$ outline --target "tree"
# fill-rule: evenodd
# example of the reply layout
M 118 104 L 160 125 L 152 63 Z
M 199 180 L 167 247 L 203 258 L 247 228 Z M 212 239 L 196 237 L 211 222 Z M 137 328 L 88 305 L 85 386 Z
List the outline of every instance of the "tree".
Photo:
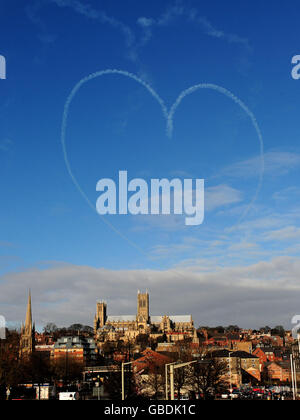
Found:
M 240 327 L 236 325 L 230 325 L 226 328 L 226 332 L 232 332 L 230 333 L 234 332 L 238 332 L 240 331 Z
M 283 338 L 284 338 L 285 334 L 285 330 L 283 326 L 276 326 L 275 328 L 271 330 L 272 335 L 277 335 Z
M 180 397 L 182 388 L 186 385 L 187 385 L 189 376 L 189 366 L 185 366 L 187 367 L 177 368 L 179 369 L 174 369 L 174 387 L 177 393 L 178 396 L 178 400 Z
M 265 333 L 263 334 L 267 334 L 271 332 L 271 327 L 267 326 L 263 327 L 261 327 L 260 330 L 260 332 Z
M 143 351 L 148 347 L 150 346 L 149 336 L 146 334 L 139 334 L 136 338 L 136 344 L 140 346 L 141 350 L 142 351 Z
M 53 323 L 50 323 L 46 324 L 46 325 L 43 330 L 44 334 L 49 335 L 57 331 L 58 329 L 58 327 Z
M 198 395 L 203 394 L 203 398 L 206 399 L 210 396 L 211 392 L 216 393 L 220 391 L 226 387 L 227 383 L 224 378 L 227 372 L 227 367 L 226 363 L 217 361 L 217 360 L 207 358 L 207 359 L 200 360 L 192 365 L 190 367 L 188 382 L 194 392 L 198 394 Z
M 79 361 L 74 360 L 73 358 L 68 356 L 68 353 L 66 353 L 65 357 L 61 357 L 56 360 L 52 363 L 53 377 L 57 380 L 63 380 L 63 382 L 68 384 L 73 383 L 77 381 L 82 379 L 83 363 Z
M 15 331 L 11 331 L 7 330 L 6 335 L 6 340 L 0 340 L 0 383 L 3 387 L 10 386 L 15 386 L 19 384 L 21 380 L 21 371 L 19 368 L 19 347 L 20 337 L 19 333 Z
M 21 383 L 36 383 L 40 385 L 44 383 L 50 382 L 52 377 L 52 368 L 50 364 L 49 358 L 45 356 L 42 352 L 33 352 L 33 353 L 22 358 L 19 363 L 19 368 L 21 375 Z
M 175 347 L 174 362 L 179 362 L 177 363 L 184 362 L 182 363 L 188 362 L 193 360 L 191 349 L 189 342 L 185 341 L 178 342 Z M 180 368 L 174 370 L 174 387 L 177 393 L 179 398 L 182 388 L 187 384 L 189 376 L 189 366 Z
M 161 336 L 160 336 L 156 339 L 156 343 L 166 343 L 167 341 L 167 335 L 165 333 Z
M 67 329 L 68 331 L 69 332 L 75 335 L 76 334 L 79 332 L 89 334 L 94 334 L 94 330 L 92 327 L 84 325 L 77 323 L 79 324 L 73 324 Z
M 225 332 L 225 328 L 222 326 L 217 326 L 216 329 L 217 332 L 223 334 Z
M 115 351 L 115 344 L 111 342 L 107 341 L 102 345 L 101 351 L 102 349 L 102 354 L 106 357 L 112 358 Z
M 93 328 L 89 326 L 84 326 L 83 328 L 83 332 L 89 335 L 95 336 L 94 335 L 94 328 Z
M 103 384 L 106 392 L 111 400 L 121 400 L 122 394 L 121 368 L 121 363 L 115 363 L 114 368 L 105 378 Z M 135 392 L 135 383 L 130 365 L 126 365 L 124 369 L 125 369 L 124 376 L 124 383 L 125 397 L 126 399 L 134 397 Z
M 143 396 L 157 400 L 163 394 L 165 386 L 165 365 L 158 365 L 153 362 L 150 362 L 147 369 L 136 375 L 136 384 L 139 391 Z

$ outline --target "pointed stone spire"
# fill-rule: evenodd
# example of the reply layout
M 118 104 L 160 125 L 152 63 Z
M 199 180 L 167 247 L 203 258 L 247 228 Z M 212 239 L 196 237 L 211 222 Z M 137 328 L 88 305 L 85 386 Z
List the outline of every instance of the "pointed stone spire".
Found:
M 20 357 L 26 357 L 31 354 L 34 351 L 35 347 L 35 325 L 33 325 L 32 318 L 31 292 L 29 289 L 28 303 L 27 306 L 26 318 L 25 325 L 22 326 L 21 334 L 20 339 L 20 347 L 19 351 Z
M 28 333 L 32 331 L 32 314 L 31 297 L 31 290 L 29 290 L 28 302 L 27 309 L 25 325 L 25 331 Z

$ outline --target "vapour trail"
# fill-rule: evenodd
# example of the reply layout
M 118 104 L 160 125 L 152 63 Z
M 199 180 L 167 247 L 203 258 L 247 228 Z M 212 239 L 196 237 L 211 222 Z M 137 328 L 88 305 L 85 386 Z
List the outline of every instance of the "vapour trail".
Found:
M 66 145 L 66 133 L 69 110 L 72 102 L 76 94 L 83 85 L 96 78 L 106 75 L 121 75 L 129 78 L 137 82 L 148 90 L 148 91 L 159 104 L 161 108 L 167 124 L 166 129 L 168 137 L 172 137 L 174 125 L 174 116 L 177 109 L 185 97 L 195 92 L 200 89 L 211 89 L 219 92 L 230 98 L 242 108 L 250 118 L 259 138 L 260 146 L 261 168 L 258 186 L 255 195 L 247 208 L 240 218 L 238 222 L 245 217 L 256 200 L 260 191 L 262 185 L 264 172 L 264 147 L 262 135 L 255 116 L 241 100 L 225 88 L 212 84 L 199 84 L 183 91 L 172 106 L 169 112 L 163 100 L 151 86 L 134 74 L 122 70 L 112 69 L 108 69 L 93 73 L 81 79 L 72 90 L 67 99 L 64 108 L 61 133 L 61 139 L 65 163 L 69 174 L 74 184 L 84 199 L 88 204 L 101 218 L 104 223 L 123 239 L 145 256 L 151 259 L 147 253 L 137 245 L 131 241 L 111 223 L 104 217 L 98 214 L 95 207 L 91 202 L 81 187 L 72 171 L 67 152 Z M 179 273 L 174 271 L 177 275 L 181 276 Z
M 95 207 L 90 200 L 80 185 L 72 171 L 66 148 L 66 133 L 68 117 L 70 106 L 76 94 L 82 86 L 91 80 L 104 75 L 112 75 L 116 74 L 131 78 L 146 88 L 149 92 L 157 101 L 160 105 L 164 116 L 168 121 L 168 110 L 163 101 L 150 85 L 135 75 L 126 71 L 111 69 L 100 71 L 93 73 L 79 81 L 72 90 L 68 97 L 64 107 L 62 126 L 61 135 L 61 139 L 65 163 L 69 174 L 74 184 L 91 209 L 97 213 L 97 215 L 101 217 L 102 221 L 131 246 L 148 259 L 152 260 L 152 258 L 140 247 L 128 238 L 111 223 L 104 218 L 103 216 L 98 214 Z M 185 275 L 177 271 L 170 269 L 171 272 L 178 277 L 182 278 L 186 278 Z
M 254 127 L 257 134 L 259 140 L 260 150 L 260 168 L 259 179 L 255 194 L 247 207 L 238 220 L 237 225 L 239 224 L 242 219 L 244 219 L 257 199 L 261 189 L 263 181 L 265 167 L 264 156 L 264 146 L 263 137 L 255 116 L 251 110 L 236 96 L 228 90 L 220 86 L 213 84 L 202 83 L 193 86 L 185 90 L 180 94 L 175 102 L 172 106 L 168 115 L 167 126 L 167 133 L 170 138 L 172 137 L 174 128 L 174 116 L 177 109 L 185 97 L 201 89 L 207 89 L 214 90 L 226 96 L 232 100 L 242 108 L 249 117 Z
M 65 163 L 69 174 L 74 184 L 82 196 L 91 208 L 98 214 L 95 207 L 91 202 L 77 180 L 71 168 L 66 148 L 66 133 L 69 110 L 71 104 L 76 94 L 83 85 L 96 78 L 106 75 L 112 75 L 116 74 L 125 76 L 134 80 L 146 88 L 153 97 L 157 100 L 161 107 L 165 118 L 168 119 L 168 111 L 163 101 L 158 94 L 154 91 L 152 87 L 135 75 L 125 71 L 113 69 L 107 69 L 107 70 L 95 72 L 84 78 L 79 81 L 72 90 L 68 97 L 64 107 L 62 126 L 61 135 L 61 139 Z M 101 215 L 99 215 L 104 223 L 112 229 L 117 234 L 149 259 L 149 257 L 146 252 L 133 242 L 131 241 L 111 223 L 106 218 Z

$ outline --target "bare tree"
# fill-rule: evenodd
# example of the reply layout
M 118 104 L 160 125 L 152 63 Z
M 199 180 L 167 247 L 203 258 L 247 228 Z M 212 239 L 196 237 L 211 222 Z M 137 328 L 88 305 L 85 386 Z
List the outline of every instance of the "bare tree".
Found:
M 173 358 L 174 362 L 183 363 L 188 362 L 193 360 L 193 357 L 191 351 L 190 343 L 187 341 L 181 341 L 176 344 L 175 349 L 175 353 Z M 174 386 L 179 399 L 180 397 L 181 391 L 183 387 L 188 385 L 189 375 L 190 375 L 189 370 L 189 366 L 179 368 L 174 371 Z
M 57 331 L 58 330 L 57 326 L 53 323 L 49 323 L 47 324 L 46 324 L 43 330 L 44 334 L 49 335 Z
M 20 338 L 19 333 L 15 331 L 11 331 L 7 330 L 6 335 L 6 340 L 0 340 L 0 385 L 5 386 L 11 386 L 18 385 L 21 379 L 21 371 L 19 368 L 19 344 Z
M 226 363 L 218 361 L 214 359 L 206 358 L 190 366 L 188 382 L 192 390 L 198 395 L 202 394 L 204 399 L 207 399 L 213 392 L 214 394 L 226 388 L 227 383 L 224 378 L 227 372 L 227 367 Z
M 114 366 L 115 369 L 110 372 L 104 379 L 104 388 L 106 392 L 111 400 L 120 400 L 122 395 L 121 372 L 121 363 L 116 362 Z M 124 385 L 125 397 L 126 399 L 135 397 L 135 382 L 133 376 L 132 370 L 130 366 L 126 366 L 124 374 Z
M 163 394 L 165 385 L 165 369 L 164 365 L 158 365 L 154 363 L 150 363 L 146 370 L 140 373 L 136 374 L 136 384 L 139 391 L 143 396 L 156 400 Z
M 82 377 L 83 363 L 80 361 L 78 361 L 71 357 L 66 353 L 65 357 L 59 358 L 52 363 L 53 374 L 54 378 L 58 380 L 62 380 L 66 383 L 71 383 L 81 379 Z

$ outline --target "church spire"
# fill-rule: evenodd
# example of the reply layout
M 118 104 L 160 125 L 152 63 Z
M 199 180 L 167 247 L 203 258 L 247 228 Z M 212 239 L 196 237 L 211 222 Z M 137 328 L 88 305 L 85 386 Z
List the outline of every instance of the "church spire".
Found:
M 27 332 L 31 332 L 32 330 L 32 314 L 31 297 L 31 290 L 29 290 L 28 300 L 27 309 L 25 325 L 25 331 Z
M 20 339 L 20 347 L 19 351 L 20 357 L 30 355 L 34 351 L 35 345 L 35 327 L 33 326 L 32 317 L 31 293 L 29 289 L 29 291 L 27 309 L 26 316 L 25 325 L 22 325 Z

